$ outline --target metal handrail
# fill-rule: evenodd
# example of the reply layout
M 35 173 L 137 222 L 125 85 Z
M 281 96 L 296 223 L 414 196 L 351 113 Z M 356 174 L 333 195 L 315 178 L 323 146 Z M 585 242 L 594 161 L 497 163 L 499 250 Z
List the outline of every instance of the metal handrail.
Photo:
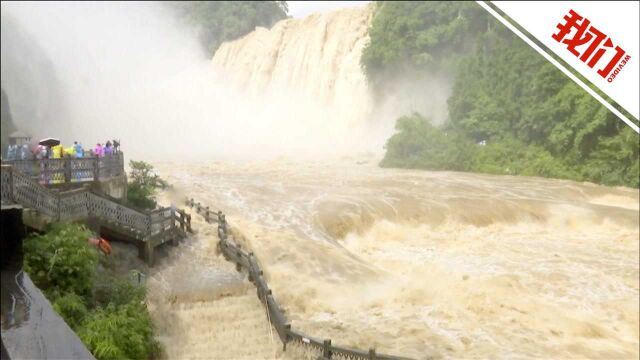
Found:
M 270 321 L 275 328 L 286 351 L 286 344 L 293 341 L 322 353 L 318 359 L 330 359 L 335 356 L 351 359 L 365 360 L 370 359 L 395 360 L 405 360 L 411 358 L 376 353 L 375 348 L 371 348 L 367 351 L 333 345 L 330 339 L 321 340 L 293 329 L 275 299 L 267 284 L 254 253 L 243 250 L 240 245 L 232 242 L 229 231 L 229 227 L 224 214 L 220 211 L 214 213 L 193 199 L 186 199 L 186 205 L 195 209 L 197 213 L 203 216 L 208 223 L 218 223 L 219 246 L 222 253 L 228 261 L 235 263 L 238 271 L 245 270 L 249 275 L 249 279 L 256 287 L 258 297 L 269 312 Z

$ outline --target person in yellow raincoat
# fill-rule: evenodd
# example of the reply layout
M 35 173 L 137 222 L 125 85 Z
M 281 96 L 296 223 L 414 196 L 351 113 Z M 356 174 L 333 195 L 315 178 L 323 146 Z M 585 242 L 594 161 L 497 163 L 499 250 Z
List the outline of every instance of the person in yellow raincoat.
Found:
M 52 158 L 54 159 L 58 159 L 62 158 L 63 150 L 63 149 L 62 145 L 56 145 L 52 147 Z
M 63 158 L 74 158 L 75 156 L 75 149 L 73 145 L 62 149 L 63 153 Z M 76 180 L 73 178 L 72 178 L 69 180 L 73 182 Z
M 55 159 L 61 159 L 63 155 L 63 149 L 62 145 L 59 144 L 52 147 L 52 158 Z M 53 183 L 55 184 L 64 182 L 64 173 L 62 172 L 58 172 L 53 174 Z
M 73 145 L 63 149 L 63 157 L 75 157 L 75 149 Z

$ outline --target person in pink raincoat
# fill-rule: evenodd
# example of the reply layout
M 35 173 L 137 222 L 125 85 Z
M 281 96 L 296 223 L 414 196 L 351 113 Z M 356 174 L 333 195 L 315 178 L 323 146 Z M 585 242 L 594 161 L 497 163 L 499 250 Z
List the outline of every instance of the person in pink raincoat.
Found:
M 100 143 L 98 143 L 95 148 L 94 151 L 95 155 L 98 157 L 103 157 L 104 155 L 104 149 Z

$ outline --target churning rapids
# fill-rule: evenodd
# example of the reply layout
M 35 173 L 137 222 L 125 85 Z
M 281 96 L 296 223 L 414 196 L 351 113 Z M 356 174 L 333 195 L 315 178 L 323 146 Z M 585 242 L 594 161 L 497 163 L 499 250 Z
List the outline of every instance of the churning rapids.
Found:
M 344 159 L 336 162 L 293 162 L 285 160 L 256 163 L 157 163 L 160 173 L 185 194 L 226 213 L 238 236 L 260 259 L 270 285 L 294 326 L 309 334 L 334 339 L 334 343 L 419 358 L 638 358 L 639 289 L 638 190 L 604 187 L 591 184 L 536 178 L 386 169 L 376 167 L 374 160 Z M 280 352 L 277 336 L 272 341 L 265 315 L 248 280 L 239 281 L 233 267 L 215 253 L 216 229 L 194 214 L 197 233 L 185 254 L 173 254 L 161 261 L 149 284 L 163 340 L 170 345 L 170 357 L 209 356 L 255 358 L 292 357 Z
M 36 137 L 61 136 L 65 142 L 81 139 L 86 145 L 114 137 L 121 139 L 128 161 L 229 155 L 229 159 L 250 159 L 255 162 L 153 162 L 162 176 L 175 186 L 179 194 L 163 194 L 165 203 L 187 195 L 226 213 L 237 238 L 258 256 L 274 294 L 294 328 L 320 338 L 331 338 L 335 344 L 418 358 L 550 358 L 639 359 L 639 190 L 612 188 L 560 180 L 458 173 L 380 169 L 376 159 L 361 156 L 332 161 L 316 159 L 380 151 L 399 116 L 417 111 L 434 120 L 446 119 L 450 82 L 431 75 L 425 83 L 403 80 L 385 87 L 405 89 L 381 104 L 374 101 L 359 62 L 368 37 L 372 6 L 285 20 L 221 46 L 212 59 L 203 53 L 192 32 L 184 29 L 156 3 L 21 3 L 3 2 L 2 80 L 16 119 L 33 119 L 24 129 Z M 197 233 L 158 261 L 148 276 L 149 302 L 159 338 L 171 359 L 261 359 L 306 357 L 289 346 L 284 354 L 250 283 L 216 252 L 217 230 L 193 213 L 193 226 Z M 60 81 L 60 93 L 69 108 L 68 114 L 37 105 L 33 114 L 20 110 L 33 99 L 63 104 L 40 93 L 57 90 L 48 77 L 34 79 L 34 88 L 26 87 L 24 74 L 38 74 L 39 64 L 50 64 Z M 262 160 L 294 155 L 316 161 Z M 65 119 L 52 133 L 50 119 Z M 11 15 L 15 21 L 13 41 L 11 35 Z M 37 46 L 38 51 L 20 47 L 25 44 Z

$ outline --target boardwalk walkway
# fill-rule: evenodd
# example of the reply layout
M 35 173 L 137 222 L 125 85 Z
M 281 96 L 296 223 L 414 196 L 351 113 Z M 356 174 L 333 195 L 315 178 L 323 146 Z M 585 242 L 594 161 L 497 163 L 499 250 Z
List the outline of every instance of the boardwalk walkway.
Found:
M 81 187 L 67 191 L 56 191 L 42 184 L 58 181 L 82 183 L 97 180 L 107 174 L 113 176 L 124 173 L 121 157 L 114 157 L 109 165 L 101 161 L 105 158 L 73 159 L 60 159 L 13 162 L 3 162 L 1 172 L 1 199 L 2 207 L 19 205 L 25 208 L 34 209 L 45 222 L 66 221 L 84 221 L 106 229 L 138 244 L 143 251 L 145 260 L 152 266 L 155 247 L 170 241 L 177 245 L 178 240 L 186 236 L 186 232 L 191 231 L 190 216 L 180 209 L 162 208 L 148 212 L 143 212 L 122 204 L 87 187 Z M 91 170 L 84 169 L 85 164 L 91 164 Z M 77 165 L 78 160 L 84 166 Z M 46 165 L 40 165 L 41 161 Z

